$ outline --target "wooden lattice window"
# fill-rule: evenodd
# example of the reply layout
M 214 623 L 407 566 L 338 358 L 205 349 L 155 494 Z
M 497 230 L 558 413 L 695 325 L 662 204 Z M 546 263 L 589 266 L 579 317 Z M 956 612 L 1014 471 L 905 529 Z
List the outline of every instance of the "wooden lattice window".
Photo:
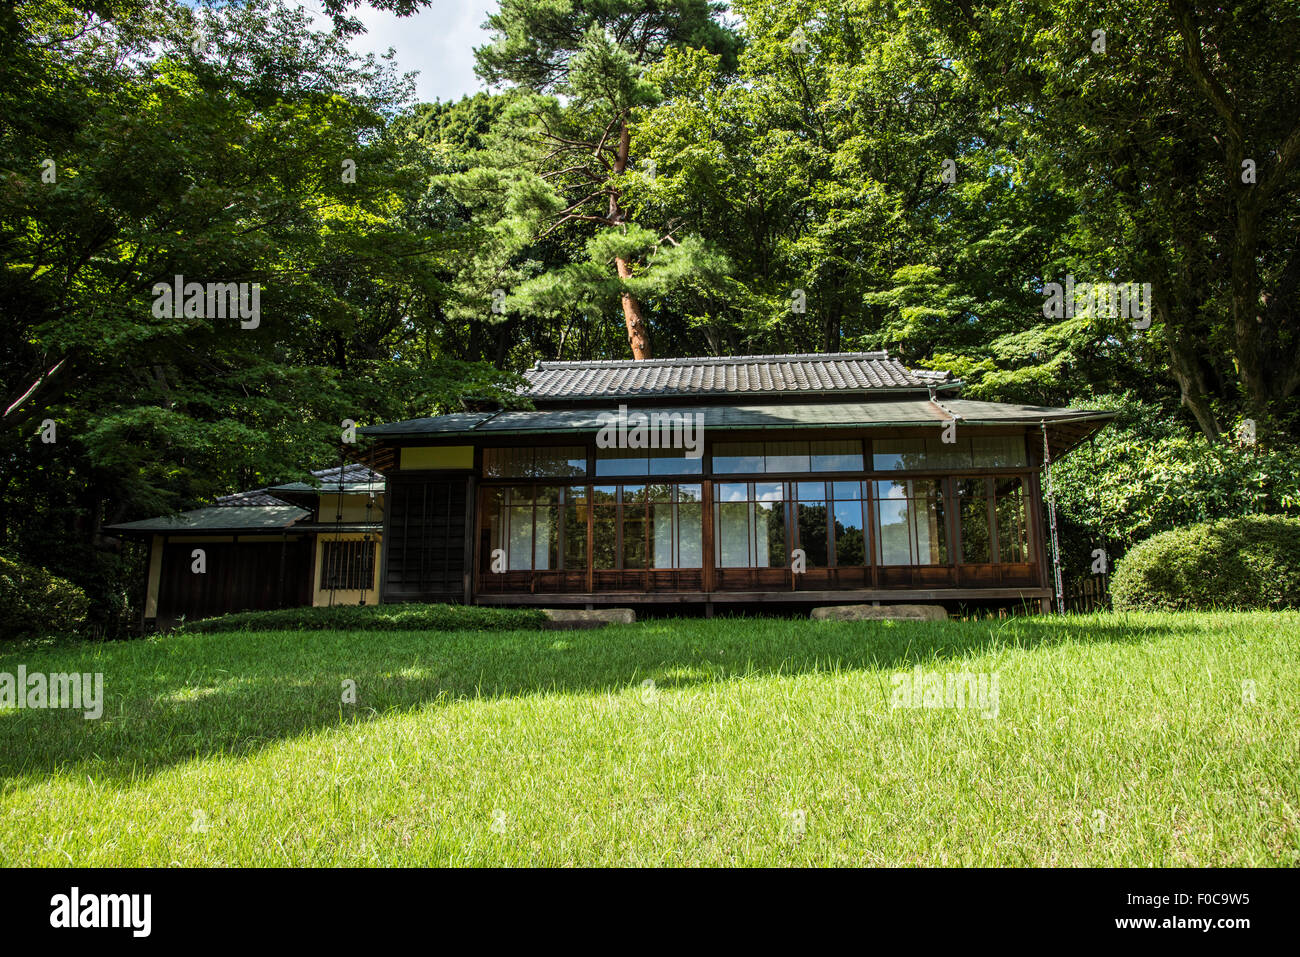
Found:
M 331 589 L 360 590 L 373 588 L 375 549 L 374 543 L 365 541 L 324 542 L 321 570 L 320 589 L 325 590 Z

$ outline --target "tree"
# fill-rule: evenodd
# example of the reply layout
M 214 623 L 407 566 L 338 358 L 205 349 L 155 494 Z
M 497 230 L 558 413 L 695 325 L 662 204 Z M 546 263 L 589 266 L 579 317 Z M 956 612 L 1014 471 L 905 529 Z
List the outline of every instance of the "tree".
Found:
M 606 262 L 613 266 L 628 342 L 635 359 L 651 356 L 649 328 L 636 283 L 651 292 L 657 288 L 642 257 L 660 251 L 660 275 L 672 276 L 674 263 L 699 250 L 694 247 L 674 252 L 682 243 L 669 232 L 658 237 L 630 222 L 622 200 L 626 177 L 633 171 L 632 124 L 635 113 L 657 101 L 658 91 L 645 79 L 644 70 L 674 48 L 691 45 L 734 58 L 735 38 L 717 19 L 723 5 L 709 0 L 503 0 L 500 10 L 486 21 L 495 36 L 493 43 L 476 49 L 478 73 L 490 83 L 505 83 L 533 96 L 522 100 L 512 119 L 526 127 L 525 137 L 540 147 L 530 158 L 531 176 L 518 177 L 506 187 L 514 194 L 505 203 L 534 218 L 534 240 L 542 240 L 574 224 L 593 224 L 606 230 L 585 245 L 585 262 L 563 273 L 553 273 L 516 294 L 517 305 L 541 305 L 577 292 L 599 300 L 602 291 L 599 270 Z
M 988 97 L 1003 108 L 1009 135 L 1019 138 L 1040 169 L 1050 165 L 1077 201 L 1079 251 L 1099 264 L 1152 283 L 1155 322 L 1148 335 L 1165 346 L 1167 372 L 1176 382 L 1183 402 L 1207 437 L 1218 441 L 1232 416 L 1243 412 L 1257 420 L 1261 434 L 1297 427 L 1294 397 L 1300 386 L 1300 245 L 1294 241 L 1300 216 L 1300 119 L 1295 80 L 1300 63 L 1300 7 L 1282 0 L 1247 5 L 1209 5 L 1183 0 L 1152 4 L 1123 0 L 1087 4 L 1066 0 L 1017 4 L 932 1 L 932 22 L 951 37 Z M 1115 335 L 1130 338 L 1121 324 Z
M 99 532 L 101 524 L 210 501 L 216 494 L 295 478 L 339 456 L 342 419 L 393 419 L 458 407 L 463 394 L 510 397 L 507 380 L 487 366 L 443 360 L 431 324 L 446 290 L 439 274 L 447 250 L 443 232 L 407 217 L 424 184 L 414 156 L 386 131 L 410 90 L 389 64 L 349 54 L 342 36 L 312 31 L 304 11 L 283 3 L 257 2 L 203 12 L 176 5 L 112 8 L 47 2 L 20 5 L 0 55 L 5 84 L 0 92 L 0 247 L 5 253 L 0 279 L 0 413 L 0 525 L 9 548 L 85 585 L 102 609 L 122 580 Z M 160 294 L 179 274 L 187 282 L 257 286 L 261 301 L 256 321 L 160 308 Z

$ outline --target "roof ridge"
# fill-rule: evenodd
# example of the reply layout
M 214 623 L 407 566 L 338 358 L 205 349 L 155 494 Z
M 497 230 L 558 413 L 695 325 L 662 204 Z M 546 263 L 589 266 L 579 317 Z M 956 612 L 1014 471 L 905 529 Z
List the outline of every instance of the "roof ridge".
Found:
M 839 360 L 887 360 L 891 358 L 886 350 L 857 352 L 767 354 L 753 355 L 688 357 L 672 357 L 640 359 L 560 360 L 538 360 L 531 370 L 627 366 L 634 368 L 643 368 L 649 366 L 668 366 L 692 364 L 763 363 Z

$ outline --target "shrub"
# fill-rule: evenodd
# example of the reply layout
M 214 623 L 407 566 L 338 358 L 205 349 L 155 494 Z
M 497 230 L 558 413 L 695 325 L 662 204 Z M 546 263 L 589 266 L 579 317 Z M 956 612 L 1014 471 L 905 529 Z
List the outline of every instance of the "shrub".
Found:
M 464 630 L 506 630 L 538 628 L 547 620 L 541 611 L 534 609 L 508 609 L 440 604 L 392 604 L 388 605 L 339 605 L 331 607 L 303 607 L 235 613 L 185 624 L 182 629 L 191 632 L 215 632 L 269 630 L 428 630 L 441 631 Z
M 1074 451 L 1052 471 L 1064 536 L 1078 538 L 1076 568 L 1096 541 L 1104 540 L 1114 556 L 1158 533 L 1201 523 L 1250 515 L 1300 514 L 1300 448 L 1290 445 L 1242 446 L 1229 441 L 1213 445 L 1180 418 L 1128 397 L 1107 396 L 1077 400 L 1076 406 L 1116 410 L 1120 416 L 1097 435 L 1093 441 Z
M 1119 561 L 1110 587 L 1115 610 L 1169 610 L 1221 608 L 1272 609 L 1300 605 L 1300 519 L 1278 516 L 1252 516 L 1200 524 L 1161 533 L 1135 546 Z
M 89 605 L 85 592 L 79 587 L 42 569 L 0 556 L 0 639 L 44 637 L 75 631 L 84 625 Z

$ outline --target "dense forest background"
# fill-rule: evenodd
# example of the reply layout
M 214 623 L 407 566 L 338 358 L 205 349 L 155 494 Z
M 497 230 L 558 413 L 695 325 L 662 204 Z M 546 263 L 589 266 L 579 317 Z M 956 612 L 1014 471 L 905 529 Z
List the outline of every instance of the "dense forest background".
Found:
M 1056 471 L 1071 575 L 1087 574 L 1092 547 L 1116 554 L 1154 532 L 1202 518 L 1300 509 L 1300 4 L 1287 0 L 1213 5 L 1186 0 L 735 0 L 502 0 L 476 61 L 486 91 L 453 103 L 413 104 L 411 82 L 392 61 L 351 54 L 355 2 L 329 0 L 335 30 L 322 33 L 297 5 L 276 0 L 192 6 L 166 0 L 33 0 L 0 10 L 0 550 L 85 586 L 101 634 L 129 627 L 139 556 L 101 526 L 202 504 L 223 493 L 292 479 L 339 460 L 341 421 L 374 422 L 457 410 L 484 397 L 515 403 L 516 374 L 537 360 L 887 349 L 912 366 L 952 370 L 978 399 L 1119 409 L 1118 422 Z M 261 283 L 260 324 L 155 314 L 153 286 L 179 275 L 190 281 Z M 1149 283 L 1149 323 L 1094 307 L 1046 316 L 1047 284 Z M 380 0 L 373 5 L 409 13 L 421 0 Z

